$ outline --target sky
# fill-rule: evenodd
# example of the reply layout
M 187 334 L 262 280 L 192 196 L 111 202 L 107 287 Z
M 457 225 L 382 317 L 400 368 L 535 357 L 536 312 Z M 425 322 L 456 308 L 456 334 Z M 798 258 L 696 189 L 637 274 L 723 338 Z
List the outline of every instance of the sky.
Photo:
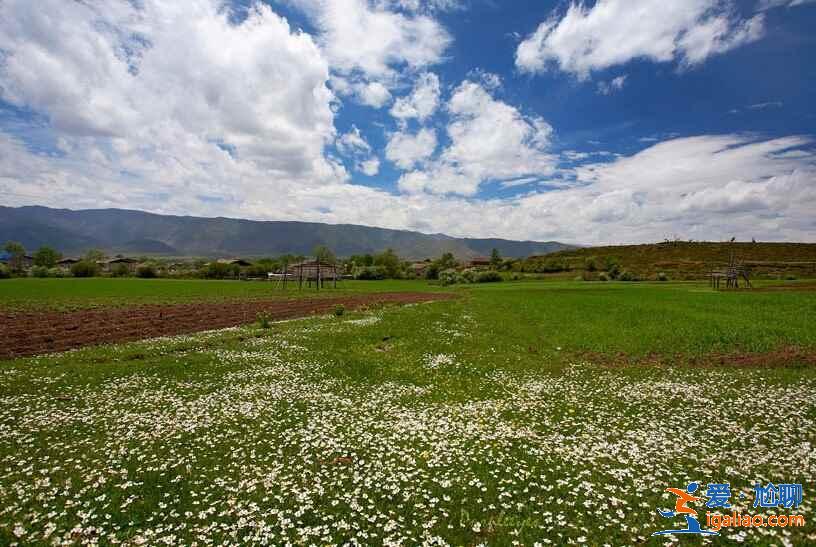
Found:
M 594 244 L 653 242 L 666 239 L 816 241 L 816 9 L 816 0 L 603 0 L 593 1 L 405 0 L 0 0 L 0 205 L 38 205 L 76 209 L 118 207 L 168 214 L 357 224 L 453 235 Z

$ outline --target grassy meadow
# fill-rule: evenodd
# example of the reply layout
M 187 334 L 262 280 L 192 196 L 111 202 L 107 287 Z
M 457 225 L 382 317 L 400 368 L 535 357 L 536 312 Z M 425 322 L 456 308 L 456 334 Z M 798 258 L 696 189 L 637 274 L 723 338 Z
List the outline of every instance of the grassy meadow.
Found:
M 816 544 L 816 527 L 812 524 L 816 478 L 816 369 L 806 363 L 816 344 L 816 291 L 712 291 L 700 283 L 507 282 L 445 289 L 461 295 L 455 300 L 284 322 L 263 330 L 258 325 L 3 362 L 0 370 L 0 544 L 247 545 L 675 545 L 679 537 L 651 538 L 652 531 L 679 527 L 682 521 L 661 518 L 655 510 L 674 506 L 666 487 L 683 487 L 689 482 L 731 482 L 733 511 L 806 515 L 804 528 L 722 528 L 722 538 L 683 538 L 681 543 L 784 545 Z M 798 509 L 752 509 L 754 483 L 803 483 L 804 501 Z M 95 303 L 105 305 L 122 301 L 121 286 L 137 301 L 161 300 L 172 281 L 136 281 L 114 286 Z M 343 290 L 440 290 L 422 282 L 359 282 Z M 266 283 L 215 282 L 219 297 L 242 297 Z M 782 352 L 800 356 L 769 366 L 744 364 L 741 357 Z M 46 300 L 63 306 L 78 303 L 55 284 Z M 208 298 L 205 285 L 189 286 L 181 299 Z M 0 285 L 3 297 L 35 289 Z
M 0 309 L 24 309 L 41 310 L 45 308 L 62 309 L 77 309 L 104 306 L 127 306 L 145 304 L 174 304 L 230 300 L 300 298 L 344 294 L 402 291 L 435 290 L 430 284 L 398 280 L 380 281 L 376 283 L 352 280 L 338 281 L 338 289 L 328 287 L 324 290 L 306 289 L 298 290 L 296 282 L 288 281 L 286 290 L 274 282 L 221 280 L 113 278 L 19 278 L 4 280 L 0 284 Z

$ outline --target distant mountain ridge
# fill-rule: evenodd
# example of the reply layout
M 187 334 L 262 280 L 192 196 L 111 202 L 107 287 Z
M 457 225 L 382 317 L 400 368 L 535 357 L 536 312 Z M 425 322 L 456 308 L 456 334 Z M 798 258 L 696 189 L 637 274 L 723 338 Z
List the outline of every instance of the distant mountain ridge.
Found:
M 521 257 L 573 248 L 574 246 L 553 241 L 543 242 L 496 239 L 456 238 L 440 234 L 431 234 L 347 224 L 338 225 L 295 221 L 258 221 L 218 217 L 214 218 L 163 215 L 133 210 L 113 209 L 69 210 L 38 206 L 12 207 L 0 206 L 0 243 L 10 240 L 20 241 L 29 251 L 46 244 L 68 255 L 75 255 L 96 248 L 112 253 L 199 257 L 233 256 L 250 257 L 272 256 L 287 253 L 309 255 L 317 245 L 326 245 L 339 256 L 379 252 L 389 247 L 402 257 L 410 259 L 432 258 L 448 251 L 461 258 L 488 255 L 494 247 L 505 257 Z

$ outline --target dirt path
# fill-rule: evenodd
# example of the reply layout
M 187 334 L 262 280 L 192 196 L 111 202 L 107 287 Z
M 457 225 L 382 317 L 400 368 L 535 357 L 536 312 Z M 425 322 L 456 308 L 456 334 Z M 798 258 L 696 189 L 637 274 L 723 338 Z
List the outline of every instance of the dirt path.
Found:
M 0 359 L 4 359 L 62 351 L 85 346 L 139 340 L 155 337 L 191 333 L 246 324 L 255 321 L 259 312 L 267 312 L 272 320 L 278 320 L 325 314 L 341 304 L 348 309 L 357 309 L 367 305 L 383 303 L 403 304 L 451 299 L 455 295 L 440 293 L 381 293 L 375 294 L 293 300 L 249 301 L 168 305 L 149 305 L 127 308 L 105 308 L 67 312 L 0 312 Z

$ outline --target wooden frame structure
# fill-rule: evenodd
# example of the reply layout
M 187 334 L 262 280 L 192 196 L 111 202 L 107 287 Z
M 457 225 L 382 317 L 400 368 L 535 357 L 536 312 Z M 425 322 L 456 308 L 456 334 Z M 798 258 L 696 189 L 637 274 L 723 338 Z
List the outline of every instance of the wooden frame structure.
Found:
M 312 260 L 307 260 L 291 265 L 285 263 L 283 269 L 283 273 L 277 277 L 276 287 L 280 285 L 285 289 L 287 280 L 297 281 L 299 289 L 303 289 L 304 284 L 311 289 L 313 282 L 316 289 L 319 290 L 326 287 L 326 281 L 330 282 L 334 288 L 337 288 L 337 282 L 340 277 L 336 264 L 330 263 L 317 258 Z
M 718 290 L 720 289 L 721 281 L 725 279 L 725 288 L 739 288 L 739 280 L 743 279 L 747 288 L 752 288 L 750 277 L 750 269 L 741 262 L 737 262 L 732 250 L 727 270 L 713 271 L 709 274 L 711 287 Z

